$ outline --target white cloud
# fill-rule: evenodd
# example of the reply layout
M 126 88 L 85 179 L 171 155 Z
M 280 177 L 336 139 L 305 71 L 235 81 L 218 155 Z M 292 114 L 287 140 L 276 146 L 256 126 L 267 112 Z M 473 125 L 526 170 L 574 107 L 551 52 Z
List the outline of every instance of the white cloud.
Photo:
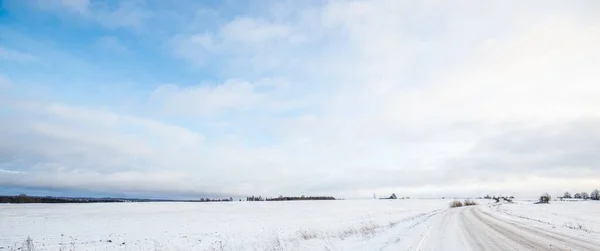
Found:
M 350 2 L 339 1 L 325 5 L 314 19 L 290 18 L 268 23 L 268 27 L 282 25 L 288 28 L 283 34 L 311 34 L 305 41 L 313 47 L 312 41 L 323 41 L 323 33 L 332 46 L 320 43 L 317 48 L 294 47 L 270 37 L 256 47 L 250 39 L 227 43 L 218 35 L 236 24 L 240 17 L 222 26 L 213 33 L 203 33 L 197 47 L 185 47 L 190 53 L 196 48 L 204 50 L 198 58 L 192 53 L 186 55 L 191 62 L 211 62 L 231 71 L 243 61 L 248 66 L 267 64 L 269 71 L 252 71 L 259 74 L 277 73 L 293 79 L 292 83 L 306 85 L 307 89 L 320 92 L 315 103 L 319 105 L 316 114 L 302 114 L 294 118 L 275 119 L 272 125 L 262 129 L 274 131 L 281 144 L 277 147 L 308 173 L 320 173 L 317 167 L 324 168 L 322 175 L 333 175 L 338 178 L 302 180 L 329 191 L 337 184 L 339 189 L 371 189 L 424 186 L 432 173 L 459 168 L 460 164 L 446 165 L 456 158 L 471 158 L 479 141 L 503 131 L 540 126 L 550 127 L 564 121 L 594 119 L 600 104 L 597 98 L 600 87 L 596 83 L 600 78 L 597 69 L 600 65 L 600 51 L 596 45 L 600 37 L 599 20 L 589 15 L 581 15 L 581 10 L 574 6 L 575 11 L 556 4 L 550 4 L 540 9 L 531 4 L 518 4 L 518 12 L 512 12 L 510 4 L 499 4 L 492 9 L 478 4 L 456 7 L 439 4 L 409 5 L 396 1 Z M 455 185 L 462 177 L 434 176 L 439 183 L 448 182 Z M 516 171 L 517 175 L 548 179 L 547 174 Z M 517 182 L 505 179 L 493 186 L 518 187 Z M 581 167 L 561 167 L 574 171 L 593 167 L 594 160 Z M 295 57 L 303 60 L 294 62 L 293 73 L 288 66 Z M 509 170 L 511 165 L 497 165 L 498 170 Z M 241 37 L 253 37 L 239 30 L 233 29 Z M 179 114 L 191 111 L 181 104 Z M 320 30 L 308 32 L 303 27 L 316 27 Z M 299 92 L 296 97 L 314 97 Z M 587 135 L 595 135 L 595 131 L 587 131 Z M 550 179 L 562 176 L 553 173 Z M 255 58 L 269 58 L 266 62 Z M 541 154 L 553 155 L 549 150 Z M 487 180 L 482 176 L 476 176 L 482 181 Z M 515 163 L 526 160 L 516 158 Z M 263 47 L 273 47 L 265 52 Z M 309 161 L 301 156 L 311 156 Z
M 286 44 L 296 45 L 302 43 L 304 39 L 302 35 L 298 33 L 294 33 L 292 27 L 282 23 L 277 23 L 265 20 L 247 17 L 239 17 L 223 25 L 213 32 L 202 32 L 191 34 L 181 34 L 173 39 L 171 45 L 173 48 L 175 55 L 187 60 L 197 65 L 201 65 L 205 64 L 207 60 L 215 59 L 216 56 L 231 56 L 240 55 L 252 57 L 258 57 L 257 60 L 263 62 L 260 64 L 267 64 L 268 56 L 272 51 L 282 51 L 279 49 Z
M 202 114 L 217 113 L 222 110 L 235 109 L 233 110 L 248 109 L 252 109 L 260 99 L 259 95 L 255 93 L 253 85 L 247 82 L 232 80 L 221 85 L 213 86 L 205 86 L 186 88 L 180 88 L 175 85 L 166 85 L 160 86 L 155 90 L 154 95 L 160 98 L 165 98 L 164 102 L 168 109 L 175 112 L 183 110 L 191 111 Z
M 121 115 L 109 112 L 78 108 L 55 104 L 21 103 L 13 107 L 22 113 L 8 117 L 13 121 L 0 127 L 2 163 L 10 173 L 0 174 L 0 183 L 5 185 L 44 186 L 60 188 L 82 188 L 87 184 L 96 189 L 115 192 L 121 187 L 133 190 L 162 190 L 155 187 L 167 183 L 173 183 L 169 191 L 189 191 L 183 188 L 174 188 L 173 184 L 188 181 L 189 169 L 199 162 L 188 162 L 194 152 L 204 151 L 203 136 L 188 129 L 142 118 Z M 197 189 L 189 192 L 200 193 L 207 190 Z
M 222 113 L 234 112 L 246 112 L 258 109 L 276 109 L 275 104 L 286 106 L 280 96 L 286 92 L 286 83 L 273 79 L 262 79 L 252 83 L 245 81 L 232 79 L 220 84 L 213 85 L 206 83 L 200 85 L 188 87 L 181 87 L 173 84 L 161 85 L 154 90 L 151 96 L 153 101 L 158 101 L 165 111 L 169 113 L 182 115 L 207 116 L 222 115 Z
M 270 41 L 274 39 L 278 39 L 287 37 L 291 35 L 291 28 L 283 24 L 276 24 L 250 18 L 237 18 L 224 26 L 220 32 L 220 34 L 225 41 L 238 41 L 244 43 L 261 43 Z
M 189 36 L 181 36 L 177 37 L 172 40 L 172 44 L 175 55 L 184 59 L 188 60 L 192 62 L 196 65 L 204 65 L 211 53 L 216 50 L 215 46 L 216 46 L 212 35 L 207 33 L 200 33 Z
M 600 66 L 600 61 L 592 58 L 600 58 L 600 51 L 594 44 L 600 41 L 600 33 L 596 25 L 586 25 L 562 19 L 549 21 L 530 27 L 515 38 L 491 45 L 487 43 L 476 49 L 478 57 L 473 59 L 469 65 L 458 71 L 435 78 L 432 87 L 422 91 L 433 97 L 430 103 L 432 109 L 444 113 L 449 112 L 444 108 L 451 108 L 456 114 L 466 115 L 471 119 L 482 119 L 494 121 L 532 119 L 561 119 L 595 115 L 594 110 L 600 107 L 600 102 L 595 98 L 600 92 L 600 88 L 594 83 L 596 79 L 600 79 L 600 74 L 594 69 Z
M 18 103 L 12 106 L 20 113 L 5 118 L 10 119 L 11 123 L 0 126 L 0 156 L 2 168 L 11 172 L 0 172 L 0 184 L 7 186 L 52 187 L 56 189 L 91 189 L 96 191 L 155 194 L 185 194 L 189 197 L 204 194 L 232 194 L 245 195 L 249 190 L 274 193 L 273 182 L 292 181 L 292 177 L 284 179 L 274 178 L 295 170 L 283 168 L 277 170 L 273 167 L 284 167 L 288 161 L 276 149 L 248 147 L 234 138 L 221 137 L 207 141 L 198 133 L 181 127 L 143 118 L 121 115 L 111 112 L 53 104 L 33 103 Z
M 0 173 L 1 172 L 12 174 L 17 174 L 20 172 L 8 170 L 0 169 Z
M 151 11 L 146 8 L 144 1 L 120 1 L 116 8 L 99 8 L 94 10 L 92 19 L 104 26 L 111 28 L 130 28 L 139 30 L 143 27 L 145 23 L 153 14 Z

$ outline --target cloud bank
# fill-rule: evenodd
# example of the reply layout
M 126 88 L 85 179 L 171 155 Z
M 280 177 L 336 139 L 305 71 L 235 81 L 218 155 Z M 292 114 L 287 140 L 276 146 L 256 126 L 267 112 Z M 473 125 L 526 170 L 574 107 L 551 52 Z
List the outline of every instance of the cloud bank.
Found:
M 58 94 L 40 101 L 18 95 L 2 95 L 0 114 L 5 122 L 0 125 L 0 187 L 38 187 L 46 189 L 84 189 L 96 192 L 191 197 L 206 195 L 224 196 L 321 194 L 352 198 L 393 192 L 409 196 L 479 196 L 490 192 L 534 197 L 541 192 L 585 191 L 600 187 L 600 159 L 594 154 L 600 145 L 600 35 L 600 6 L 593 1 L 573 3 L 550 1 L 481 3 L 476 1 L 453 5 L 435 1 L 412 2 L 384 1 L 330 1 L 315 3 L 268 2 L 243 5 L 231 16 L 224 6 L 174 5 L 160 11 L 152 8 L 161 4 L 141 1 L 125 6 L 97 6 L 86 1 L 64 1 L 37 7 L 50 15 L 61 15 L 110 30 L 121 28 L 157 48 L 150 58 L 166 57 L 196 75 L 183 81 L 171 75 L 168 82 L 135 86 L 124 91 L 132 96 L 121 107 L 107 102 L 101 105 L 73 101 Z M 119 48 L 122 38 L 105 34 L 100 41 L 105 45 Z M 15 50 L 4 49 L 4 60 L 23 60 Z M 180 27 L 151 26 L 157 19 Z M 10 76 L 12 86 L 19 87 L 19 76 Z M 211 19 L 210 25 L 199 25 L 196 20 Z M 128 55 L 139 50 L 128 43 Z M 120 18 L 102 19 L 111 12 Z M 147 71 L 144 80 L 159 73 Z M 169 13 L 179 11 L 183 14 L 175 17 Z M 112 89 L 118 84 L 105 83 Z M 51 83 L 37 83 L 52 88 Z

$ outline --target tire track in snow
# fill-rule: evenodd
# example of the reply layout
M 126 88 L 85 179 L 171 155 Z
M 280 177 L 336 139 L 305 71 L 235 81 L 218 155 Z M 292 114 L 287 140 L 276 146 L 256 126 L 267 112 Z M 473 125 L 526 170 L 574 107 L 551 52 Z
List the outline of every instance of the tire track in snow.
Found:
M 500 207 L 504 204 L 499 204 L 495 205 L 492 205 L 488 206 L 491 210 L 493 206 L 497 213 L 498 212 L 507 215 L 511 217 L 515 217 L 527 220 L 545 224 L 550 226 L 554 226 L 555 225 L 550 222 L 548 222 L 533 218 L 527 216 L 523 216 L 513 212 L 511 212 L 508 210 Z
M 432 236 L 432 231 L 435 229 L 431 226 L 433 226 L 433 224 L 427 226 L 427 230 L 425 232 L 422 236 L 420 240 L 417 244 L 415 250 L 420 250 L 422 249 L 424 245 L 426 245 L 428 239 Z M 446 222 L 448 219 L 447 214 L 451 213 L 451 211 L 449 210 L 445 210 L 441 215 L 441 223 L 438 225 L 445 226 L 446 226 Z
M 473 207 L 464 210 L 466 219 L 471 219 L 477 223 L 467 227 L 478 226 L 473 229 L 475 230 L 485 228 L 484 234 L 481 239 L 483 243 L 484 250 L 562 250 L 542 239 L 533 237 L 507 226 L 501 222 L 493 221 L 489 218 L 481 215 L 479 211 Z M 493 243 L 493 246 L 488 244 Z
M 518 229 L 518 231 L 524 232 L 539 238 L 543 238 L 548 243 L 556 243 L 555 246 L 567 248 L 565 249 L 556 249 L 559 250 L 573 250 L 574 247 L 576 251 L 577 250 L 598 250 L 600 246 L 600 243 L 595 243 L 591 240 L 583 239 L 577 236 L 572 236 L 560 233 L 554 232 L 544 229 L 525 225 L 521 223 L 509 220 L 502 219 L 487 212 L 483 212 L 478 209 L 475 212 L 478 217 L 491 221 L 501 222 L 510 228 Z
M 448 209 L 436 209 L 438 210 L 433 210 L 425 213 L 421 213 L 416 215 L 411 216 L 395 222 L 396 224 L 407 223 L 411 225 L 400 227 L 394 227 L 402 230 L 402 233 L 393 238 L 388 240 L 383 246 L 379 247 L 378 251 L 379 250 L 383 250 L 398 243 L 402 240 L 406 233 L 411 231 L 416 227 L 422 224 L 425 224 L 433 218 L 448 211 Z M 431 225 L 428 225 L 427 228 L 428 230 Z
M 600 244 L 594 239 L 588 239 L 556 232 L 527 225 L 523 222 L 519 222 L 494 215 L 493 212 L 482 211 L 480 206 L 474 206 L 451 209 L 442 213 L 430 222 L 423 235 L 414 241 L 418 244 L 413 246 L 408 250 L 489 250 L 493 251 L 516 250 L 548 250 L 552 251 L 561 250 L 578 250 L 582 251 L 591 250 L 599 250 Z
M 516 250 L 514 246 L 503 236 L 498 236 L 493 229 L 489 227 L 485 224 L 481 224 L 481 222 L 471 216 L 469 210 L 460 209 L 459 220 L 461 229 L 465 234 L 465 238 L 461 240 L 464 246 L 474 250 Z
M 472 238 L 468 244 L 476 246 L 476 250 L 597 250 L 598 244 L 590 243 L 590 240 L 584 240 L 574 236 L 569 236 L 530 226 L 497 217 L 487 212 L 482 212 L 479 207 L 462 208 L 462 219 L 465 224 L 463 227 L 469 232 Z

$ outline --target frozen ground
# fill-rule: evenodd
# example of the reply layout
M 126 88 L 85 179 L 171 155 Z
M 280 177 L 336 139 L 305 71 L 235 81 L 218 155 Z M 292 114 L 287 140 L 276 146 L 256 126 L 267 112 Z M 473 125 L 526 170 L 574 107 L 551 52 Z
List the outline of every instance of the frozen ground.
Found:
M 257 202 L 193 203 L 119 203 L 97 204 L 0 204 L 0 250 L 16 250 L 28 236 L 32 238 L 37 250 L 600 250 L 600 202 L 553 202 L 549 205 L 534 205 L 530 202 L 497 205 L 481 200 L 479 206 L 448 209 L 449 200 L 412 200 L 369 200 Z

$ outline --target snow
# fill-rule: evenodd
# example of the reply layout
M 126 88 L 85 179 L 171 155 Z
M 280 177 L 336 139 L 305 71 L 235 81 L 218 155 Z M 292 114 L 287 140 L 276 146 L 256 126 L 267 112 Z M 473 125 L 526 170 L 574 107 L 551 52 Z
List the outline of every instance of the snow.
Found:
M 86 250 L 380 250 L 468 250 L 468 246 L 473 244 L 472 237 L 463 229 L 469 211 L 447 208 L 450 200 L 430 199 L 412 199 L 408 200 L 361 200 L 315 201 L 249 202 L 173 203 L 168 202 L 152 203 L 53 204 L 0 204 L 0 248 L 11 250 L 19 247 L 24 240 L 31 236 L 37 250 L 57 250 L 61 249 Z M 530 202 L 497 205 L 487 200 L 480 200 L 476 212 L 487 213 L 499 219 L 505 219 L 586 239 L 600 239 L 600 203 L 594 201 L 578 202 L 553 202 L 548 205 L 534 205 Z M 584 229 L 569 228 L 567 223 L 584 224 Z
M 600 240 L 600 201 L 595 201 L 572 200 L 568 201 L 553 201 L 549 204 L 542 204 L 531 206 L 531 202 L 519 202 L 508 204 L 503 204 L 493 209 L 499 212 L 499 216 L 508 217 L 532 225 L 543 228 L 550 228 L 559 231 L 581 236 L 592 236 Z M 577 227 L 581 224 L 581 228 Z

